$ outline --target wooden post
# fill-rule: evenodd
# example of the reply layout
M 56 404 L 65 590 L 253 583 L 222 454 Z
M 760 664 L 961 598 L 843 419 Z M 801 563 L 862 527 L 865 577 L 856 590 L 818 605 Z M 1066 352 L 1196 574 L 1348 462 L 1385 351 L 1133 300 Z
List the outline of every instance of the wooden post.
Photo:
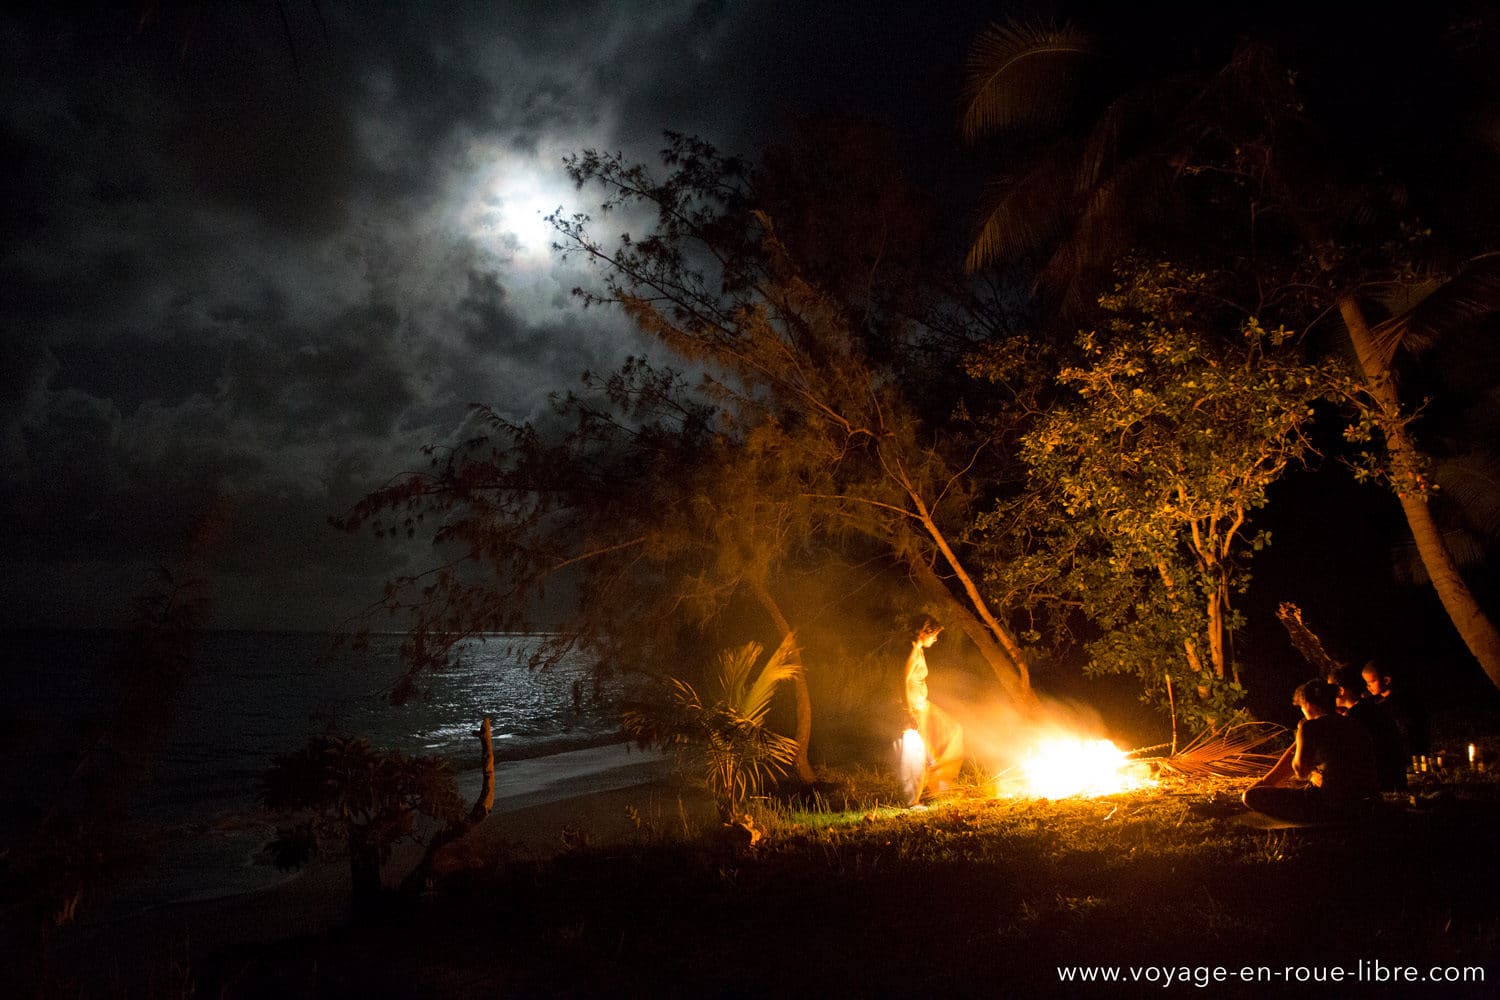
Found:
M 489 815 L 493 808 L 494 800 L 495 765 L 492 741 L 492 731 L 490 717 L 484 717 L 480 728 L 476 734 L 481 742 L 483 780 L 480 792 L 469 815 L 468 824 L 472 827 Z
M 428 843 L 420 860 L 410 873 L 402 880 L 400 890 L 407 895 L 419 893 L 425 889 L 437 857 L 443 848 L 466 834 L 486 818 L 493 810 L 495 789 L 494 760 L 491 721 L 485 716 L 476 735 L 481 742 L 482 764 L 482 785 L 473 807 L 466 816 L 452 823 L 434 835 Z

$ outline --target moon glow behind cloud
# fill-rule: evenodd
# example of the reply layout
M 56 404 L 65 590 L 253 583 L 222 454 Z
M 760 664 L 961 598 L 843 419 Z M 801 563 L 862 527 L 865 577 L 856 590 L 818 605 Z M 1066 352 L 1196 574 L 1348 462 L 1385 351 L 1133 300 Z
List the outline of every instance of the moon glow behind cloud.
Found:
M 509 261 L 512 267 L 539 271 L 553 261 L 552 245 L 556 235 L 546 217 L 561 208 L 567 213 L 578 198 L 563 168 L 561 151 L 553 152 L 553 142 L 537 152 L 517 152 L 490 142 L 477 142 L 469 158 L 476 167 L 472 176 L 461 182 L 468 190 L 461 196 L 460 223 L 483 246 Z

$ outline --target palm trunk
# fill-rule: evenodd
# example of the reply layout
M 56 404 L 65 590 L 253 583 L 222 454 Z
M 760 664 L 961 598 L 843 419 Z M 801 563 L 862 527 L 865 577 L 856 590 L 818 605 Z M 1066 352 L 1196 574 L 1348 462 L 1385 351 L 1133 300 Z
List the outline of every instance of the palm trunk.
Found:
M 1500 689 L 1500 632 L 1480 607 L 1461 577 L 1428 505 L 1426 484 L 1421 475 L 1420 455 L 1400 419 L 1399 401 L 1389 366 L 1381 358 L 1359 303 L 1350 295 L 1339 300 L 1339 308 L 1367 386 L 1384 419 L 1383 432 L 1397 494 L 1422 562 L 1444 607 L 1463 640 L 1493 684 Z
M 793 688 L 796 701 L 796 728 L 795 739 L 797 747 L 794 763 L 799 779 L 810 785 L 816 780 L 809 758 L 812 711 L 810 695 L 805 673 L 806 667 L 805 661 L 792 678 Z M 759 581 L 751 581 L 751 589 L 780 632 L 783 639 L 792 634 L 793 629 L 766 586 Z

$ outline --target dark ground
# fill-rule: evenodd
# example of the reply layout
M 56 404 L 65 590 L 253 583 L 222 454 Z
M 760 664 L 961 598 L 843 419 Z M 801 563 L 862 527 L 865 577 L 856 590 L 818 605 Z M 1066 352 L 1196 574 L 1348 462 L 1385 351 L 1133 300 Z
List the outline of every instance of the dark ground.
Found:
M 1235 786 L 1221 782 L 1087 800 L 1017 802 L 968 799 L 939 804 L 929 811 L 774 812 L 768 840 L 751 854 L 736 854 L 709 837 L 692 843 L 659 841 L 597 849 L 579 845 L 548 862 L 511 863 L 456 878 L 417 909 L 376 922 L 275 945 L 222 951 L 192 971 L 200 995 L 252 996 L 943 995 L 1045 996 L 1162 994 L 1162 984 L 1073 986 L 1059 982 L 1058 965 L 1229 967 L 1342 966 L 1353 976 L 1359 964 L 1480 967 L 1487 983 L 1406 985 L 1366 983 L 1316 987 L 1357 996 L 1493 996 L 1500 973 L 1500 886 L 1493 857 L 1500 827 L 1500 783 L 1467 773 L 1425 786 L 1415 801 L 1391 802 L 1378 818 L 1357 826 L 1266 831 L 1240 825 Z M 1260 996 L 1312 990 L 1278 981 L 1254 986 L 1231 981 L 1213 986 L 1213 996 Z

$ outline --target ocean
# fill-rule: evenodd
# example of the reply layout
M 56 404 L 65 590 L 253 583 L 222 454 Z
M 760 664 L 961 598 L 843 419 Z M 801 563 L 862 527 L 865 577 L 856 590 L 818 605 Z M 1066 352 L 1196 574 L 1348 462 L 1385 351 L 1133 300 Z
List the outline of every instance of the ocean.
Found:
M 574 658 L 545 671 L 528 670 L 524 658 L 542 640 L 536 635 L 502 635 L 466 643 L 458 665 L 430 677 L 430 696 L 397 708 L 385 697 L 400 671 L 398 635 L 372 635 L 367 652 L 331 654 L 326 634 L 209 631 L 195 642 L 191 674 L 171 696 L 171 725 L 150 771 L 129 800 L 132 824 L 152 847 L 143 868 L 119 883 L 107 909 L 115 916 L 169 902 L 251 891 L 285 878 L 261 852 L 276 823 L 257 803 L 258 781 L 277 755 L 294 751 L 331 724 L 345 733 L 367 737 L 376 747 L 444 757 L 451 762 L 466 799 L 478 788 L 478 721 L 490 716 L 498 761 L 497 795 L 525 792 L 506 777 L 534 784 L 540 758 L 556 755 L 561 772 L 589 765 L 590 755 L 571 751 L 621 741 L 615 685 L 596 690 L 586 666 Z M 0 793 L 7 804 L 0 819 L 0 850 L 18 845 L 64 789 L 90 731 L 108 724 L 117 698 L 123 633 L 92 631 L 0 634 L 0 749 Z

